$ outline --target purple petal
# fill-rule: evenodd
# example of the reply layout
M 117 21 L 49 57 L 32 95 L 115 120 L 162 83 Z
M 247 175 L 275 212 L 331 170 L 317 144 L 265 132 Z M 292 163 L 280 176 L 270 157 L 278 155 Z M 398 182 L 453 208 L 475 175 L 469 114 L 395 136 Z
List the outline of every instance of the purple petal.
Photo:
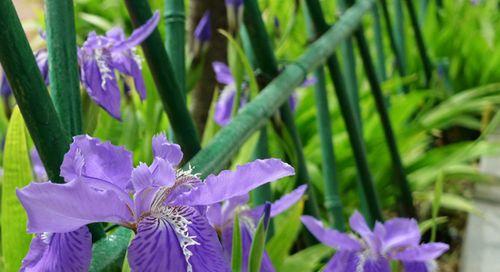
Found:
M 131 213 L 134 204 L 124 202 L 116 192 L 111 190 L 99 191 L 84 182 L 76 180 L 66 184 L 42 183 L 32 183 L 22 189 L 17 189 L 17 195 L 28 216 L 28 232 L 32 233 L 51 232 L 57 233 L 73 231 L 85 225 L 96 222 L 110 222 L 118 224 L 126 224 L 134 219 Z
M 3 72 L 0 84 L 0 94 L 4 99 L 8 99 L 12 94 L 12 90 L 5 74 Z
M 196 27 L 194 33 L 195 38 L 200 41 L 202 42 L 206 42 L 210 40 L 212 35 L 211 30 L 211 26 L 210 11 L 206 11 Z
M 336 253 L 330 260 L 325 267 L 324 272 L 352 272 L 357 271 L 357 266 L 359 261 L 358 254 L 354 252 L 350 251 L 345 251 L 341 250 Z
M 335 230 L 324 227 L 322 222 L 310 216 L 302 216 L 301 219 L 302 222 L 311 233 L 322 243 L 326 245 L 339 250 L 358 251 L 363 250 L 362 245 L 356 240 L 347 235 L 348 234 L 341 233 Z
M 134 81 L 135 88 L 139 95 L 142 101 L 146 98 L 146 89 L 144 81 L 142 74 L 140 59 L 133 51 L 129 50 L 124 50 L 120 51 L 113 51 L 111 55 L 112 57 L 112 66 L 124 75 L 132 77 Z
M 392 251 L 399 251 L 403 248 L 411 247 L 416 246 L 419 244 L 421 236 L 418 224 L 414 219 L 397 218 L 389 220 L 382 225 L 378 225 L 375 229 L 375 235 L 381 239 L 382 243 L 382 254 Z
M 92 241 L 90 233 L 85 226 L 75 231 L 64 233 L 55 233 L 37 234 L 33 239 L 31 243 L 29 252 L 22 262 L 22 266 L 19 272 L 57 271 L 88 271 L 91 260 L 91 253 Z
M 293 112 L 295 112 L 297 106 L 298 96 L 296 92 L 294 91 L 290 97 L 289 98 L 289 104 L 292 111 Z
M 349 223 L 352 229 L 356 232 L 362 237 L 372 250 L 378 252 L 378 251 L 380 247 L 380 241 L 369 228 L 363 216 L 357 211 L 355 211 L 349 220 Z
M 416 247 L 409 248 L 395 254 L 394 258 L 398 260 L 412 262 L 422 262 L 434 260 L 440 256 L 449 249 L 449 245 L 442 243 L 430 243 L 426 244 L 423 244 Z
M 207 177 L 204 183 L 186 194 L 180 196 L 179 203 L 190 203 L 190 205 L 209 205 L 229 199 L 233 197 L 243 195 L 260 186 L 266 183 L 274 181 L 287 176 L 294 175 L 294 168 L 278 159 L 268 159 L 266 160 L 257 160 L 238 167 L 233 171 L 229 170 L 225 170 L 216 175 L 211 175 Z
M 49 71 L 48 58 L 48 54 L 47 50 L 39 50 L 39 51 L 35 53 L 35 55 L 36 61 L 42 76 L 46 85 L 49 85 Z
M 225 4 L 228 6 L 233 5 L 231 6 L 237 7 L 241 6 L 243 4 L 243 0 L 225 0 Z
M 230 85 L 223 89 L 216 103 L 216 106 L 214 114 L 214 119 L 217 124 L 221 126 L 227 125 L 231 121 L 231 117 L 236 93 L 234 86 Z
M 61 175 L 68 181 L 79 179 L 86 181 L 95 181 L 106 182 L 115 185 L 125 191 L 129 185 L 133 168 L 132 164 L 132 154 L 123 147 L 113 145 L 109 142 L 103 142 L 97 138 L 93 138 L 87 135 L 81 135 L 73 137 L 73 142 L 70 146 L 70 150 L 65 154 L 63 162 L 61 166 Z
M 364 261 L 363 270 L 361 271 L 372 272 L 391 272 L 390 264 L 388 260 L 385 258 L 380 256 L 372 259 L 371 260 L 369 256 L 368 259 Z
M 207 210 L 207 214 L 206 215 L 211 225 L 217 229 L 221 229 L 226 224 L 231 224 L 235 214 L 235 210 L 238 206 L 245 205 L 249 200 L 249 194 L 244 194 L 246 195 L 237 196 L 230 199 L 221 203 L 217 203 L 209 206 Z M 259 218 L 262 214 L 263 210 L 263 209 L 255 213 L 255 218 Z
M 118 27 L 113 27 L 113 28 L 106 32 L 106 37 L 110 38 L 116 41 L 117 42 L 121 42 L 125 40 L 126 39 L 125 34 L 122 28 Z
M 193 208 L 185 206 L 179 207 L 165 207 L 169 211 L 159 217 L 149 216 L 143 219 L 139 222 L 137 234 L 131 243 L 128 253 L 128 259 L 132 271 L 188 271 L 188 266 L 192 266 L 193 271 L 229 271 L 229 267 L 222 254 L 222 248 L 215 232 L 209 225 L 205 218 L 202 216 Z
M 309 87 L 317 83 L 317 78 L 313 76 L 314 77 L 309 77 L 304 80 L 300 86 L 300 87 L 305 88 Z
M 30 153 L 31 160 L 33 171 L 35 174 L 35 178 L 37 182 L 44 182 L 48 181 L 48 176 L 46 172 L 42 162 L 36 149 L 37 148 L 33 148 Z
M 436 264 L 433 262 L 427 262 L 429 263 L 423 262 L 403 262 L 404 272 L 429 272 L 438 271 L 438 269 L 436 269 Z
M 110 54 L 106 53 L 102 50 L 99 54 L 95 53 L 93 49 L 89 48 L 89 49 L 82 48 L 79 55 L 81 59 L 80 63 L 81 69 L 81 75 L 82 81 L 93 101 L 99 105 L 112 116 L 120 121 L 121 116 L 120 109 L 120 92 L 112 66 L 112 58 Z M 87 44 L 89 47 L 93 46 L 92 42 Z M 85 51 L 90 50 L 90 53 Z
M 145 24 L 138 28 L 133 31 L 129 38 L 113 47 L 113 50 L 121 50 L 130 49 L 138 45 L 144 41 L 156 28 L 159 22 L 160 18 L 159 12 L 155 11 L 153 15 Z
M 217 81 L 222 84 L 229 85 L 235 82 L 229 67 L 224 63 L 222 62 L 216 61 L 212 63 L 212 67 L 215 73 Z
M 302 197 L 307 189 L 307 185 L 301 185 L 290 193 L 285 195 L 281 198 L 273 203 L 272 202 L 270 216 L 274 217 L 285 211 L 298 202 Z M 263 213 L 263 209 L 265 205 L 261 205 L 252 209 L 249 213 L 255 218 L 259 216 Z
M 154 136 L 152 140 L 152 145 L 153 153 L 155 157 L 159 157 L 164 159 L 174 166 L 177 166 L 182 160 L 183 154 L 179 145 L 169 142 L 164 133 L 159 134 Z

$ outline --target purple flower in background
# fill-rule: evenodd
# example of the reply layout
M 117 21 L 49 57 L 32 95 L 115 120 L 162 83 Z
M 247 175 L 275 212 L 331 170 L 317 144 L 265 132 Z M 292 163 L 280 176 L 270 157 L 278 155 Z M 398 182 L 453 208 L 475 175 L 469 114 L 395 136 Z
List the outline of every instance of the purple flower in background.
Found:
M 48 55 L 47 50 L 43 49 L 44 50 L 40 50 L 35 53 L 35 58 L 43 79 L 46 85 L 49 85 L 49 74 Z M 4 99 L 8 99 L 12 94 L 12 90 L 10 85 L 6 77 L 5 73 L 3 73 L 0 83 L 0 94 Z
M 195 29 L 194 34 L 195 38 L 202 43 L 208 42 L 211 38 L 212 37 L 211 26 L 211 22 L 210 11 L 206 11 L 199 22 Z
M 28 215 L 28 232 L 33 233 L 49 233 L 62 239 L 82 242 L 83 238 L 70 233 L 79 232 L 87 224 L 95 222 L 108 222 L 121 225 L 134 230 L 136 234 L 129 247 L 128 260 L 132 271 L 229 271 L 229 266 L 223 255 L 222 247 L 215 231 L 209 224 L 205 216 L 205 207 L 243 194 L 261 185 L 293 174 L 293 168 L 277 159 L 259 160 L 238 167 L 233 171 L 223 171 L 217 175 L 210 175 L 203 181 L 190 170 L 186 171 L 177 168 L 183 156 L 179 146 L 168 142 L 163 134 L 153 137 L 153 149 L 154 159 L 151 165 L 141 163 L 134 169 L 132 163 L 132 154 L 124 149 L 88 136 L 76 136 L 61 166 L 61 176 L 65 178 L 66 184 L 43 183 L 33 183 L 16 192 Z M 71 248 L 64 243 L 56 243 L 49 252 L 59 251 L 61 256 L 67 253 Z M 76 248 L 83 252 L 90 251 L 91 243 L 82 243 Z M 30 256 L 39 256 L 37 247 L 33 245 L 26 259 L 31 260 Z M 59 263 L 68 261 L 65 259 L 46 259 L 42 255 L 43 262 Z M 77 259 L 87 265 L 91 259 Z
M 228 125 L 231 119 L 236 92 L 235 80 L 229 68 L 226 64 L 216 61 L 212 63 L 212 65 L 217 81 L 221 84 L 225 86 L 219 96 L 214 113 L 214 120 L 218 125 L 223 126 Z M 239 108 L 242 108 L 247 102 L 249 94 L 247 89 L 243 88 L 243 92 L 240 99 L 240 104 Z M 289 99 L 290 105 L 293 111 L 296 109 L 297 102 L 298 98 L 296 92 L 293 92 Z M 301 88 L 306 88 L 316 83 L 316 77 L 312 77 L 307 79 L 302 83 Z
M 209 206 L 207 210 L 207 217 L 210 223 L 217 231 L 221 237 L 224 254 L 228 262 L 231 260 L 233 227 L 235 214 L 238 214 L 239 218 L 243 251 L 243 256 L 242 271 L 247 271 L 249 255 L 254 233 L 260 217 L 264 210 L 265 204 L 250 209 L 247 203 L 249 199 L 248 194 L 244 194 L 232 198 L 226 201 Z M 302 185 L 293 191 L 272 204 L 270 210 L 270 217 L 274 217 L 283 212 L 299 201 L 305 192 L 307 185 Z M 275 271 L 268 255 L 264 252 L 261 269 L 262 272 Z
M 125 76 L 133 77 L 135 88 L 143 101 L 146 96 L 145 86 L 141 71 L 141 60 L 135 52 L 135 47 L 145 40 L 155 29 L 160 19 L 158 12 L 155 12 L 152 18 L 142 26 L 138 28 L 126 39 L 122 29 L 118 28 L 114 28 L 107 32 L 105 36 L 98 35 L 94 32 L 89 33 L 87 39 L 78 51 L 81 81 L 87 90 L 91 98 L 111 115 L 116 119 L 120 119 L 120 92 L 115 73 L 116 71 Z
M 377 222 L 373 231 L 368 226 L 361 213 L 355 212 L 351 217 L 349 222 L 352 229 L 359 234 L 360 238 L 339 232 L 332 229 L 325 228 L 321 222 L 309 216 L 302 216 L 302 222 L 315 237 L 324 244 L 336 249 L 336 253 L 328 263 L 324 271 L 329 272 L 350 272 L 354 271 L 365 272 L 390 272 L 390 260 L 401 261 L 406 272 L 432 272 L 436 266 L 435 259 L 449 249 L 449 245 L 442 243 L 434 243 L 420 244 L 421 235 L 417 222 L 413 219 L 398 218 L 392 219 L 382 224 Z

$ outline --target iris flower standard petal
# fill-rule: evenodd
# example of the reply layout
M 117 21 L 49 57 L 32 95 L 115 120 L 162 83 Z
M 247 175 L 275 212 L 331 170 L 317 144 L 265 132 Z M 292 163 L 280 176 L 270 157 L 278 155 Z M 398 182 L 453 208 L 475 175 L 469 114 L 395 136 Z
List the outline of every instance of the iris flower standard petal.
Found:
M 159 134 L 154 136 L 152 142 L 153 154 L 155 157 L 159 157 L 167 161 L 174 166 L 177 166 L 181 161 L 183 157 L 183 154 L 179 145 L 168 142 L 167 137 L 163 134 Z
M 377 222 L 374 231 L 369 228 L 361 214 L 355 212 L 349 220 L 351 228 L 361 236 L 361 238 L 355 238 L 331 229 L 325 228 L 320 221 L 308 216 L 303 216 L 302 221 L 304 224 L 315 237 L 323 243 L 337 249 L 336 253 L 328 263 L 324 271 L 331 272 L 346 272 L 350 271 L 369 272 L 390 272 L 390 261 L 401 261 L 406 272 L 430 272 L 435 271 L 435 259 L 449 249 L 448 245 L 441 243 L 420 244 L 420 234 L 417 222 L 413 219 L 397 218 L 388 221 L 384 224 Z
M 207 42 L 211 39 L 212 35 L 211 24 L 211 16 L 210 11 L 206 11 L 200 20 L 198 24 L 195 29 L 194 34 L 195 39 L 199 41 L 202 44 Z

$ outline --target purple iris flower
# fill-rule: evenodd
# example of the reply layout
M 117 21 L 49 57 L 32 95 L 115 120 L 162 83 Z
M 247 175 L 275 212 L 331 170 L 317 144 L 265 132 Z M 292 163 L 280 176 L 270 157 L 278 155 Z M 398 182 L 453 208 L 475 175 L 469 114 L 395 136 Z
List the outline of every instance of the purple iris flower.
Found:
M 158 12 L 155 12 L 152 18 L 142 26 L 137 28 L 127 39 L 122 29 L 118 28 L 114 28 L 108 31 L 105 36 L 98 35 L 94 32 L 89 33 L 87 39 L 78 51 L 81 81 L 87 90 L 91 98 L 111 115 L 115 118 L 120 120 L 120 91 L 115 73 L 116 71 L 125 76 L 133 77 L 135 87 L 142 101 L 146 96 L 145 86 L 141 71 L 141 60 L 135 51 L 137 46 L 147 38 L 155 29 L 160 19 Z
M 35 54 L 35 58 L 43 79 L 46 85 L 48 86 L 49 84 L 49 74 L 48 55 L 47 50 L 43 49 L 38 51 Z M 3 99 L 8 99 L 12 94 L 12 90 L 10 85 L 6 77 L 5 73 L 3 73 L 2 78 L 0 82 L 0 95 L 5 98 Z
M 35 181 L 40 182 L 45 182 L 49 180 L 45 169 L 37 151 L 36 148 L 33 148 L 30 153 L 31 162 L 34 174 L 35 174 Z
M 217 81 L 221 84 L 225 86 L 219 96 L 214 113 L 214 119 L 217 124 L 221 126 L 224 126 L 230 123 L 233 109 L 234 101 L 236 94 L 236 90 L 235 81 L 229 67 L 225 64 L 221 62 L 216 61 L 212 63 L 212 65 Z M 293 92 L 289 99 L 290 105 L 293 111 L 295 111 L 298 98 L 296 92 Z M 315 84 L 317 80 L 316 80 L 315 76 L 307 79 L 302 83 L 301 88 L 305 88 Z M 244 89 L 240 101 L 240 109 L 247 103 L 248 94 L 246 89 Z
M 195 38 L 202 43 L 208 42 L 211 38 L 212 37 L 211 26 L 211 22 L 210 11 L 206 11 L 199 22 L 195 29 L 194 34 Z
M 226 201 L 209 206 L 207 210 L 207 217 L 210 223 L 217 231 L 221 239 L 225 258 L 228 262 L 231 260 L 233 228 L 235 215 L 238 214 L 239 218 L 243 252 L 243 256 L 242 271 L 247 271 L 250 250 L 253 238 L 259 219 L 265 208 L 265 204 L 256 207 L 252 209 L 247 205 L 249 198 L 248 194 L 237 196 Z M 302 185 L 290 193 L 284 196 L 277 201 L 271 204 L 270 213 L 271 218 L 285 211 L 298 201 L 304 195 L 307 185 Z M 267 253 L 264 253 L 261 268 L 261 272 L 270 272 L 275 270 Z
M 428 272 L 435 271 L 436 265 L 434 260 L 450 248 L 448 245 L 443 243 L 434 243 L 420 244 L 421 235 L 417 222 L 413 219 L 398 218 L 392 219 L 382 224 L 377 222 L 373 231 L 368 226 L 362 215 L 356 211 L 351 217 L 349 222 L 352 229 L 359 234 L 360 238 L 353 235 L 344 234 L 332 229 L 325 228 L 321 222 L 309 216 L 302 216 L 302 222 L 315 237 L 324 244 L 336 249 L 336 253 L 326 266 L 324 271 L 329 272 L 350 272 L 354 271 L 365 272 L 390 272 L 390 261 L 401 261 L 406 272 Z
M 64 158 L 61 168 L 61 175 L 67 183 L 63 184 L 45 183 L 33 183 L 16 192 L 28 215 L 28 233 L 50 233 L 51 241 L 43 240 L 43 235 L 39 235 L 45 247 L 37 247 L 42 242 L 32 243 L 31 249 L 25 260 L 25 266 L 42 263 L 61 265 L 71 261 L 84 264 L 87 268 L 91 259 L 60 259 L 66 254 L 71 254 L 70 250 L 78 250 L 85 258 L 91 249 L 91 243 L 86 240 L 87 231 L 85 225 L 96 222 L 108 222 L 121 225 L 134 230 L 136 234 L 128 249 L 128 260 L 132 271 L 229 271 L 229 266 L 223 255 L 223 250 L 216 233 L 205 217 L 206 206 L 214 204 L 244 194 L 261 185 L 294 174 L 293 168 L 277 159 L 259 160 L 238 167 L 233 171 L 226 170 L 216 175 L 210 175 L 203 181 L 190 170 L 185 171 L 177 168 L 183 157 L 180 147 L 167 141 L 163 133 L 152 139 L 154 159 L 151 165 L 141 163 L 133 169 L 131 153 L 124 149 L 88 136 L 76 136 Z M 54 243 L 54 238 L 66 240 Z

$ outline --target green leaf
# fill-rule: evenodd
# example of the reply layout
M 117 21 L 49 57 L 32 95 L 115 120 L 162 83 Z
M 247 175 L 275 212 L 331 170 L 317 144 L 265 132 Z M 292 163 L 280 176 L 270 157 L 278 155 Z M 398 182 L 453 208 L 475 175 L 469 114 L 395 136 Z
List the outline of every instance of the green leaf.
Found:
M 444 173 L 441 172 L 438 176 L 435 186 L 434 197 L 432 204 L 432 218 L 433 222 L 431 236 L 431 242 L 434 242 L 436 238 L 437 228 L 437 221 L 436 221 L 441 203 L 441 197 L 443 193 L 443 191 Z
M 231 264 L 232 270 L 233 272 L 237 272 L 242 270 L 242 261 L 243 257 L 242 246 L 241 233 L 239 220 L 239 216 L 237 214 L 234 219 L 233 233 L 232 242 L 232 253 Z
M 321 244 L 319 244 L 307 248 L 285 259 L 283 266 L 281 267 L 280 271 L 295 271 L 308 272 L 317 271 L 318 268 L 322 259 L 328 257 L 333 253 L 333 249 Z
M 112 234 L 108 234 L 107 237 L 100 240 L 96 242 L 93 246 L 92 257 L 92 261 L 91 266 L 89 271 L 94 272 L 111 272 L 120 271 L 123 267 L 123 261 L 125 257 L 127 246 L 131 238 L 132 231 L 128 229 L 122 227 L 118 227 Z
M 250 251 L 248 266 L 248 272 L 259 272 L 261 266 L 262 258 L 265 248 L 267 232 L 269 225 L 269 219 L 270 205 L 266 204 L 264 215 L 260 220 L 254 235 Z
M 301 226 L 300 217 L 302 213 L 303 209 L 303 201 L 300 201 L 284 214 L 274 219 L 274 221 L 276 228 L 275 234 L 272 238 L 268 243 L 266 248 L 269 256 L 276 269 L 279 270 L 285 259 L 288 255 L 292 247 L 298 236 Z
M 18 271 L 22 261 L 28 250 L 32 236 L 26 233 L 26 227 L 27 219 L 26 214 L 16 195 L 16 188 L 22 188 L 33 180 L 32 172 L 28 150 L 27 135 L 24 121 L 18 107 L 16 107 L 13 112 L 8 128 L 6 137 L 4 153 L 4 176 L 2 194 L 1 219 L 2 250 L 5 266 L 5 271 Z
M 435 225 L 439 225 L 448 222 L 448 218 L 446 216 L 442 216 L 434 219 L 432 218 L 419 223 L 419 228 L 422 235 L 432 228 Z

